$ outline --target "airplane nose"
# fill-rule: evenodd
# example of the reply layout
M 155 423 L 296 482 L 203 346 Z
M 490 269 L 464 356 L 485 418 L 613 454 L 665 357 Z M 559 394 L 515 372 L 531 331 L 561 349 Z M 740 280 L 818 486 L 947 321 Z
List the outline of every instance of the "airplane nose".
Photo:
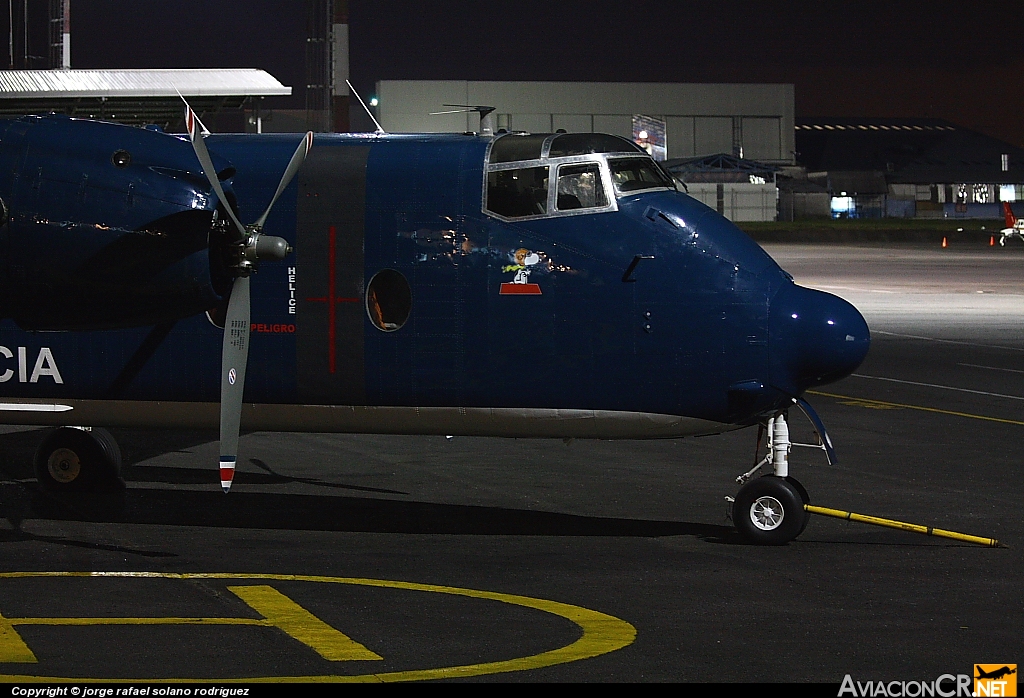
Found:
M 790 283 L 778 292 L 771 304 L 769 315 L 769 344 L 770 382 L 777 388 L 793 396 L 798 396 L 809 388 L 836 381 L 852 373 L 863 361 L 869 348 L 870 336 L 866 321 L 853 305 L 834 295 Z

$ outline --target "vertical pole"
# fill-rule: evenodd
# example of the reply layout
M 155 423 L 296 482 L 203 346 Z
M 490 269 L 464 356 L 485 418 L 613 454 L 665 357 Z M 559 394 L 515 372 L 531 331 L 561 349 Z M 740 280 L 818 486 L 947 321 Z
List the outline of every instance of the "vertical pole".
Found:
M 14 70 L 14 35 L 13 12 L 13 0 L 9 0 L 9 69 Z

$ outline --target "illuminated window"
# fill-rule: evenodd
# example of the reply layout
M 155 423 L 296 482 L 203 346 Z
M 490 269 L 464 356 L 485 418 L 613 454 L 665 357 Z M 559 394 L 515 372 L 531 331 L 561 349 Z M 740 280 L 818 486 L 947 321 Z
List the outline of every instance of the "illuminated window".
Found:
M 844 218 L 853 217 L 855 213 L 855 205 L 853 197 L 847 196 L 839 196 L 831 198 L 831 212 L 833 218 Z
M 1016 193 L 1017 187 L 1012 184 L 999 185 L 999 200 L 1007 202 L 1014 202 L 1018 200 Z

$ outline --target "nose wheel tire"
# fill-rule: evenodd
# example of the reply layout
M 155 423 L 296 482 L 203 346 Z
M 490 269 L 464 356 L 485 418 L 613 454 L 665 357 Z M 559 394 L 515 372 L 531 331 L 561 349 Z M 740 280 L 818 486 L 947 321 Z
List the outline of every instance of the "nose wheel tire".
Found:
M 85 492 L 124 486 L 119 476 L 122 461 L 120 449 L 110 433 L 103 429 L 94 429 L 90 431 L 67 427 L 61 427 L 50 432 L 37 449 L 34 459 L 34 468 L 39 484 L 43 489 L 53 492 Z
M 775 476 L 769 475 L 752 480 L 743 486 L 738 492 L 733 505 L 733 520 L 737 530 L 747 542 L 759 545 L 783 545 L 800 535 L 806 526 L 809 515 L 803 508 L 806 495 L 799 483 Z

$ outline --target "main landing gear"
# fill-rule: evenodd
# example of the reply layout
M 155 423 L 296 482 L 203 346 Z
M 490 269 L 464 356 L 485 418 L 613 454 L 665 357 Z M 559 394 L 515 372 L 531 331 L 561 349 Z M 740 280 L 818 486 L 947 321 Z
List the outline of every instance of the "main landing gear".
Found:
M 48 433 L 34 455 L 34 468 L 40 487 L 48 491 L 57 493 L 90 491 L 123 488 L 123 482 L 120 478 L 122 456 L 117 443 L 108 431 L 98 428 L 60 427 Z
M 732 503 L 732 519 L 737 530 L 747 542 L 760 545 L 783 545 L 802 534 L 811 515 L 804 507 L 810 500 L 805 488 L 794 478 L 789 475 L 789 456 L 792 445 L 811 446 L 825 450 L 830 463 L 834 461 L 834 455 L 823 426 L 809 405 L 800 400 L 799 406 L 807 415 L 818 434 L 819 444 L 795 444 L 791 442 L 785 412 L 779 412 L 759 428 L 758 449 L 764 432 L 768 435 L 768 453 L 753 469 L 736 478 L 741 487 Z M 755 478 L 755 474 L 765 465 L 771 465 L 774 472 Z

